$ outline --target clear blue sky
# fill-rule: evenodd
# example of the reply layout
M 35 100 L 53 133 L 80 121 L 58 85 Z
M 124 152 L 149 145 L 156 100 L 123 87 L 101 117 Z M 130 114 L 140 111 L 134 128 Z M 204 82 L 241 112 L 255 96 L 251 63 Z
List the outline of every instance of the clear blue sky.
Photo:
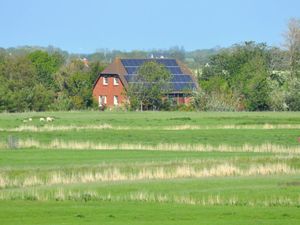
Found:
M 182 46 L 187 50 L 210 48 L 217 46 L 226 47 L 239 42 L 253 40 L 259 42 L 266 42 L 270 45 L 279 45 L 283 42 L 282 34 L 290 17 L 300 17 L 300 0 L 161 0 L 24 0 L 0 0 L 0 47 L 13 47 L 25 45 L 35 45 L 44 46 L 53 45 L 72 52 L 89 53 L 101 48 L 125 50 L 142 49 L 165 49 L 175 45 Z

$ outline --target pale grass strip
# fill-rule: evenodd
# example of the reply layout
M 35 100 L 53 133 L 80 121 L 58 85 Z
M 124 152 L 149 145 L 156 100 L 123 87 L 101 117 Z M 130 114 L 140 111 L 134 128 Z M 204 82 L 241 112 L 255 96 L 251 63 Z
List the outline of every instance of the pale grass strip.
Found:
M 255 124 L 253 125 L 206 125 L 208 126 L 202 125 L 181 125 L 164 127 L 161 129 L 168 130 L 200 130 L 219 129 L 260 129 L 264 130 L 279 129 L 300 129 L 300 124 L 265 124 L 261 125 Z
M 73 125 L 46 125 L 42 126 L 28 125 L 22 125 L 18 127 L 14 128 L 0 128 L 0 131 L 13 132 L 46 132 L 65 131 L 69 131 L 92 130 L 103 130 L 107 129 L 114 130 L 198 130 L 221 129 L 257 129 L 261 130 L 284 129 L 300 129 L 300 124 L 266 124 L 258 125 L 260 124 L 248 125 L 193 125 L 185 124 L 187 125 L 164 126 L 138 126 L 140 127 L 132 126 L 113 126 L 109 124 L 102 124 L 98 125 L 87 125 L 83 126 Z
M 225 163 L 226 164 L 217 165 L 213 167 L 209 168 L 198 169 L 192 166 L 186 165 L 180 166 L 170 169 L 162 167 L 150 168 L 143 168 L 131 173 L 122 171 L 118 168 L 111 168 L 101 171 L 89 171 L 79 172 L 75 169 L 73 172 L 65 173 L 61 171 L 55 171 L 50 173 L 43 177 L 38 177 L 35 175 L 28 176 L 22 179 L 10 179 L 6 176 L 0 174 L 0 188 L 23 187 L 45 185 L 68 184 L 79 184 L 99 182 L 131 181 L 148 180 L 160 180 L 184 178 L 194 178 L 217 177 L 240 176 L 272 175 L 280 174 L 283 175 L 291 175 L 299 173 L 300 171 L 292 168 L 285 164 L 281 163 L 261 165 L 252 165 L 245 169 L 242 169 L 233 165 Z
M 276 145 L 269 143 L 259 145 L 255 145 L 245 144 L 241 146 L 233 146 L 224 144 L 215 146 L 211 145 L 195 144 L 166 144 L 149 145 L 141 144 L 129 144 L 127 143 L 115 144 L 95 143 L 87 141 L 86 142 L 72 141 L 66 141 L 55 139 L 49 143 L 43 143 L 36 140 L 30 139 L 23 140 L 19 140 L 18 143 L 19 148 L 29 148 L 52 149 L 60 149 L 83 150 L 139 150 L 162 151 L 177 151 L 200 152 L 253 152 L 260 153 L 264 152 L 275 153 L 279 153 L 300 154 L 300 146 L 289 146 Z
M 126 126 L 113 126 L 109 124 L 101 124 L 99 125 L 87 125 L 83 126 L 73 125 L 46 125 L 42 126 L 28 125 L 22 125 L 18 127 L 14 128 L 0 128 L 0 131 L 13 132 L 46 132 L 65 131 L 71 131 L 92 130 L 108 130 L 106 129 L 115 130 L 153 130 L 162 129 L 159 127 L 152 127 L 146 126 L 142 127 Z
M 47 125 L 39 127 L 40 126 L 28 125 L 23 125 L 15 128 L 1 129 L 0 130 L 0 131 L 17 132 L 22 132 L 26 131 L 35 132 L 43 132 L 62 131 L 69 131 L 76 130 L 74 131 L 85 130 L 95 130 L 112 129 L 112 126 L 108 124 L 103 124 L 99 125 L 95 125 L 81 126 L 69 125 L 61 126 Z
M 214 206 L 224 206 L 226 205 L 235 206 L 239 205 L 252 207 L 257 206 L 271 207 L 280 206 L 300 206 L 300 197 L 291 198 L 286 196 L 275 196 L 262 199 L 242 199 L 237 196 L 227 196 L 225 197 L 218 194 L 216 195 L 211 195 L 195 198 L 197 197 L 182 195 L 170 195 L 159 193 L 151 193 L 144 191 L 133 192 L 128 194 L 123 195 L 101 194 L 95 191 L 88 190 L 84 191 L 79 191 L 67 190 L 59 188 L 54 190 L 44 191 L 40 191 L 35 189 L 31 190 L 17 191 L 12 191 L 0 192 L 0 200 L 14 200 L 47 201 L 55 200 L 58 201 L 98 201 L 121 202 L 130 202 L 128 201 L 151 203 L 173 203 L 187 205 Z

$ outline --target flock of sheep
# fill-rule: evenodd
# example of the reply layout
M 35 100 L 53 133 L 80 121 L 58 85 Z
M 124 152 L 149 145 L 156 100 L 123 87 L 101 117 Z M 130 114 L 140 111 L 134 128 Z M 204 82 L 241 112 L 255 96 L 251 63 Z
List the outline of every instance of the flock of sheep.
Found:
M 54 120 L 54 118 L 52 117 L 43 117 L 39 118 L 39 121 L 42 122 L 53 122 Z M 33 119 L 31 118 L 27 118 L 29 119 L 24 119 L 23 122 L 25 123 L 33 121 Z

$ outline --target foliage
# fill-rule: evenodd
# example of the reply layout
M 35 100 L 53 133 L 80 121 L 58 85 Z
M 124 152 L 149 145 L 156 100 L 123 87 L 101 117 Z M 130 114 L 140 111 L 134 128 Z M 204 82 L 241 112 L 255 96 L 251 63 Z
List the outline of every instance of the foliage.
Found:
M 78 109 L 85 109 L 93 107 L 92 88 L 94 82 L 99 73 L 105 67 L 99 62 L 91 62 L 88 67 L 80 60 L 76 59 L 66 62 L 65 56 L 56 51 L 51 51 L 47 52 L 39 50 L 35 51 L 27 50 L 19 54 L 14 55 L 9 51 L 0 51 L 0 79 L 1 83 L 0 92 L 0 111 L 16 112 L 25 111 L 65 110 Z
M 184 61 L 198 76 L 201 89 L 198 93 L 193 93 L 191 105 L 187 106 L 179 106 L 170 100 L 163 97 L 169 88 L 167 84 L 170 78 L 163 65 L 145 65 L 139 72 L 135 85 L 130 85 L 126 94 L 130 99 L 130 104 L 126 101 L 125 108 L 132 110 L 144 109 L 149 110 L 166 110 L 170 111 L 179 110 L 235 111 L 260 111 L 271 110 L 275 111 L 288 110 L 292 111 L 300 109 L 299 98 L 300 89 L 299 85 L 300 63 L 300 24 L 299 19 L 291 19 L 288 24 L 285 39 L 284 49 L 268 46 L 263 43 L 248 42 L 234 45 L 228 48 L 218 48 L 190 51 L 186 51 L 183 47 L 175 46 L 165 50 L 155 49 L 144 51 L 136 50 L 127 52 L 115 50 L 102 49 L 93 54 L 80 55 L 89 60 L 89 66 L 85 65 L 78 55 L 70 54 L 52 46 L 46 48 L 26 46 L 18 48 L 0 48 L 0 112 L 5 111 L 11 112 L 57 110 L 78 110 L 95 108 L 95 101 L 92 96 L 93 85 L 99 74 L 115 57 L 137 58 L 158 57 L 164 56 L 178 59 Z
M 37 72 L 37 78 L 40 83 L 43 83 L 44 86 L 48 88 L 53 88 L 54 83 L 53 79 L 53 75 L 60 67 L 64 62 L 64 60 L 63 56 L 58 53 L 55 52 L 55 53 L 51 55 L 46 52 L 38 50 L 29 54 L 28 56 L 32 63 L 35 67 Z
M 285 46 L 288 52 L 289 62 L 289 70 L 290 68 L 292 78 L 296 77 L 300 78 L 300 19 L 292 18 L 291 18 L 288 23 L 287 30 L 285 33 Z
M 300 111 L 300 79 L 290 79 L 288 88 L 289 86 L 288 92 L 286 98 L 286 103 L 290 111 Z
M 82 62 L 77 60 L 72 60 L 68 65 L 64 66 L 55 74 L 55 78 L 58 84 L 58 92 L 60 96 L 61 104 L 59 103 L 63 108 L 76 109 L 81 109 L 90 108 L 93 106 L 93 102 L 92 91 L 95 74 L 99 73 L 98 69 L 101 69 L 98 65 L 87 68 Z M 66 102 L 66 95 L 69 98 Z
M 202 79 L 205 84 L 203 86 L 204 90 L 207 94 L 217 97 L 215 98 L 210 98 L 218 105 L 222 105 L 222 101 L 226 106 L 226 99 L 237 99 L 233 102 L 240 102 L 232 105 L 231 109 L 240 110 L 242 109 L 251 111 L 264 110 L 268 110 L 269 106 L 268 103 L 270 102 L 269 98 L 270 88 L 267 80 L 269 76 L 270 66 L 270 55 L 265 44 L 257 44 L 253 42 L 246 42 L 242 45 L 236 45 L 234 49 L 225 51 L 212 57 L 209 66 L 204 67 Z
M 132 108 L 135 109 L 153 109 L 158 110 L 162 108 L 163 102 L 163 98 L 170 89 L 170 83 L 171 76 L 170 72 L 166 69 L 164 65 L 156 63 L 157 62 L 151 61 L 145 63 L 140 67 L 138 71 L 135 79 L 133 83 L 129 85 L 127 92 L 128 97 Z

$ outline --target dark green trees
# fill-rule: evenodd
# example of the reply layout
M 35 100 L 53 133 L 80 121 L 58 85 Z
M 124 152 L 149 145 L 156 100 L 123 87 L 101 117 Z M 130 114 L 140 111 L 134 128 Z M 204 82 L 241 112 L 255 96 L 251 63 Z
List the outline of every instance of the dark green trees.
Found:
M 92 88 L 94 82 L 98 74 L 104 67 L 98 62 L 93 62 L 86 66 L 79 58 L 68 61 L 66 61 L 64 56 L 58 52 L 49 53 L 41 50 L 29 52 L 22 52 L 22 54 L 13 54 L 1 49 L 0 54 L 0 112 L 5 111 L 11 112 L 32 111 L 58 110 L 85 109 L 93 107 Z
M 55 88 L 55 83 L 53 77 L 54 73 L 58 71 L 58 70 L 64 62 L 64 60 L 63 56 L 58 53 L 54 53 L 51 55 L 46 52 L 42 51 L 34 51 L 28 55 L 28 57 L 31 61 L 34 66 L 35 66 L 37 74 L 37 78 L 38 82 L 43 84 L 46 88 Z
M 205 67 L 203 71 L 202 82 L 202 86 L 208 94 L 214 94 L 218 91 L 220 95 L 228 95 L 227 99 L 237 98 L 232 101 L 236 108 L 236 110 L 241 110 L 243 109 L 252 111 L 261 110 L 268 110 L 269 108 L 268 103 L 269 89 L 267 81 L 269 74 L 269 63 L 270 59 L 266 44 L 256 44 L 253 42 L 246 42 L 245 44 L 236 46 L 229 50 L 224 51 L 212 57 L 209 66 Z

